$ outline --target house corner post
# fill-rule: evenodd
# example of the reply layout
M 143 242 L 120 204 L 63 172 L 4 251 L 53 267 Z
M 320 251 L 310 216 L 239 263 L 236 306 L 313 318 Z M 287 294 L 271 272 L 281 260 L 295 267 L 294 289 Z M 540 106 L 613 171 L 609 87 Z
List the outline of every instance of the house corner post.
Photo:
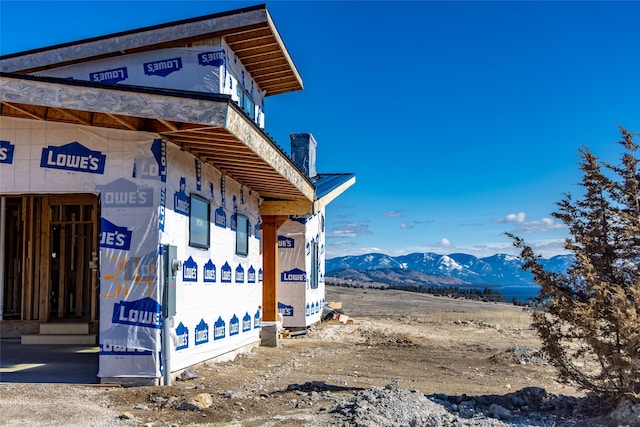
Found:
M 277 294 L 279 269 L 278 268 L 278 244 L 277 233 L 280 226 L 287 220 L 287 216 L 266 215 L 262 217 L 262 222 L 261 226 L 263 233 L 263 284 L 261 334 L 261 345 L 269 347 L 277 347 L 281 325 L 277 323 L 278 315 L 277 306 L 278 298 Z

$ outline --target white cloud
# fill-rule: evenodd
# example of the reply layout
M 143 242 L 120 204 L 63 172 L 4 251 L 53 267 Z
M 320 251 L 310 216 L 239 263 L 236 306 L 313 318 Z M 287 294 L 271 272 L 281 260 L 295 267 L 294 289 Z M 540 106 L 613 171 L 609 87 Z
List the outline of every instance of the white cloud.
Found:
M 362 247 L 356 248 L 352 240 L 350 241 L 343 241 L 339 242 L 339 245 L 334 246 L 333 242 L 327 246 L 327 250 L 326 255 L 327 259 L 338 257 L 347 256 L 355 256 L 367 254 L 372 253 L 384 253 L 393 256 L 391 252 L 377 247 Z
M 434 222 L 433 218 L 428 220 L 414 220 L 413 222 L 416 224 L 429 224 Z
M 353 239 L 346 240 L 333 247 L 333 242 L 327 245 L 329 258 L 348 255 L 360 255 L 370 253 L 383 253 L 393 256 L 406 255 L 412 253 L 434 253 L 444 255 L 454 253 L 464 253 L 482 258 L 498 254 L 504 254 L 516 256 L 520 256 L 520 250 L 516 248 L 508 237 L 503 236 L 504 240 L 474 245 L 455 245 L 446 237 L 427 245 L 395 247 L 391 248 L 367 247 L 357 247 Z M 525 243 L 531 247 L 535 253 L 545 258 L 550 258 L 556 255 L 569 253 L 564 248 L 564 238 L 552 238 L 548 239 L 525 240 Z
M 326 238 L 356 238 L 362 235 L 369 234 L 373 234 L 368 225 L 367 221 L 359 222 L 353 222 L 341 224 L 335 227 L 330 231 L 326 233 Z
M 565 225 L 561 223 L 557 223 L 553 218 L 544 218 L 532 221 L 526 221 L 526 215 L 523 211 L 518 213 L 511 213 L 502 218 L 495 219 L 495 222 L 500 223 L 505 223 L 514 224 L 513 233 L 531 234 L 532 233 L 542 233 L 554 230 L 565 228 Z
M 406 223 L 402 223 L 401 225 L 400 223 L 400 227 L 403 229 L 410 229 L 414 228 L 414 226 Z
M 518 213 L 511 213 L 506 216 L 507 217 L 497 219 L 496 222 L 501 223 L 521 223 L 525 222 L 525 219 L 526 215 L 523 211 Z
M 555 222 L 553 218 L 543 218 L 536 221 L 531 221 L 518 224 L 514 231 L 517 233 L 526 233 L 524 234 L 539 233 L 546 232 L 552 230 L 556 230 L 561 229 L 566 227 L 564 224 Z
M 400 210 L 391 210 L 393 211 L 388 211 L 383 213 L 383 216 L 387 217 L 394 218 L 402 217 L 403 215 L 402 211 Z

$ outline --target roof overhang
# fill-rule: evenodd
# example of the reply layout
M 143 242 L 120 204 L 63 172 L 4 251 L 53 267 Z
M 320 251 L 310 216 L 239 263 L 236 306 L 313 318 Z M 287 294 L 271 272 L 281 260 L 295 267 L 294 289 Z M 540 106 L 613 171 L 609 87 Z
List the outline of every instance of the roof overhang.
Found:
M 293 163 L 288 155 L 233 102 L 229 96 L 111 84 L 103 84 L 54 78 L 46 78 L 4 73 L 0 73 L 0 115 L 35 120 L 62 122 L 82 125 L 158 133 L 163 138 L 176 144 L 202 161 L 211 165 L 240 183 L 258 192 L 263 199 L 271 201 L 294 202 L 299 205 L 301 211 L 294 214 L 309 213 L 316 198 L 314 183 Z
M 250 7 L 113 34 L 19 53 L 0 56 L 0 72 L 17 73 L 26 74 L 88 61 L 165 48 L 203 45 L 209 40 L 222 36 L 238 57 L 266 96 L 301 90 L 303 86 L 302 80 L 264 4 Z
M 354 174 L 320 174 L 312 179 L 316 189 L 315 198 L 312 205 L 305 201 L 264 201 L 261 206 L 261 215 L 289 215 L 312 214 L 317 213 L 350 187 L 356 182 L 356 178 Z

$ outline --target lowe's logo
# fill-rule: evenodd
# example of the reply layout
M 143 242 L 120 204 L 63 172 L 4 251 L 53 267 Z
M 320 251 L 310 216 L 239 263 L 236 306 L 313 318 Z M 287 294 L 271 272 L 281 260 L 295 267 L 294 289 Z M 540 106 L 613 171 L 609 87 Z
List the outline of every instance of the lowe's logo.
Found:
M 12 163 L 15 146 L 8 141 L 0 140 L 0 163 L 12 164 Z
M 195 328 L 195 344 L 196 346 L 210 342 L 209 341 L 209 328 L 208 324 L 204 322 L 204 319 L 202 319 Z
M 226 228 L 226 219 L 227 221 L 226 213 L 223 207 L 219 207 L 219 208 L 215 210 L 214 217 L 214 221 L 215 225 L 222 228 Z
M 153 157 L 146 156 L 136 157 L 135 159 L 132 176 L 134 178 L 139 178 L 157 180 L 166 183 L 167 171 L 166 142 L 160 139 L 154 139 L 154 140 L 150 148 Z
M 238 317 L 234 314 L 229 323 L 229 336 L 231 336 L 239 334 L 240 328 L 240 323 Z
M 247 332 L 251 330 L 251 316 L 246 311 L 245 315 L 242 320 L 242 332 Z
M 317 313 L 319 308 L 319 304 L 316 302 L 311 304 L 311 313 L 313 314 Z
M 220 66 L 224 65 L 225 59 L 225 51 L 215 51 L 213 52 L 204 52 L 198 54 L 198 61 L 199 65 L 204 66 Z
M 281 275 L 281 282 L 306 282 L 306 272 L 300 269 L 296 268 L 291 270 L 282 272 Z
M 164 231 L 165 220 L 166 216 L 166 187 L 160 187 L 160 193 L 158 211 L 158 228 L 160 231 Z
M 103 206 L 114 207 L 129 207 L 133 208 L 140 207 L 149 207 L 153 206 L 153 188 L 140 188 L 134 183 L 123 178 L 121 178 L 102 186 L 96 186 L 101 192 L 101 201 Z
M 158 166 L 158 170 L 161 182 L 166 182 L 167 170 L 167 163 L 166 142 L 161 139 L 154 139 L 152 145 L 151 150 L 156 161 Z
M 245 273 L 244 269 L 240 263 L 236 268 L 235 271 L 235 282 L 238 283 L 244 283 L 245 279 Z
M 224 262 L 226 263 L 221 267 L 221 282 L 224 283 L 231 283 L 232 281 L 232 269 L 228 262 Z
M 294 316 L 294 307 L 292 306 L 286 305 L 280 302 L 278 302 L 278 312 L 284 317 L 290 317 Z
M 210 259 L 204 266 L 204 282 L 207 283 L 214 283 L 216 280 L 216 267 L 212 262 Z
M 289 218 L 290 220 L 298 222 L 302 224 L 306 224 L 309 221 L 310 217 L 306 215 L 290 215 Z
M 150 76 L 155 75 L 165 77 L 174 72 L 182 69 L 182 61 L 180 57 L 176 57 L 178 58 L 174 58 L 145 63 L 144 64 L 144 74 Z
M 94 82 L 109 83 L 117 83 L 124 80 L 128 79 L 128 73 L 126 67 L 123 67 L 114 69 L 90 73 L 90 80 Z
M 132 231 L 130 231 L 125 227 L 120 227 L 101 217 L 100 247 L 125 250 L 129 250 L 131 245 L 132 235 Z
M 185 349 L 189 347 L 189 342 L 188 329 L 181 321 L 175 330 L 176 336 L 176 350 L 180 350 Z
M 161 327 L 161 312 L 162 308 L 160 304 L 151 298 L 146 298 L 130 302 L 125 301 L 114 304 L 114 309 L 112 319 L 112 323 L 117 324 L 122 324 L 160 329 Z
M 292 238 L 280 235 L 278 235 L 278 248 L 285 249 L 293 249 L 295 246 L 295 240 Z
M 126 355 L 130 356 L 141 355 L 150 355 L 153 353 L 149 350 L 143 350 L 143 349 L 127 347 L 126 345 L 120 345 L 107 340 L 100 343 L 100 355 Z
M 184 282 L 197 282 L 198 277 L 197 272 L 197 264 L 191 256 L 183 263 L 183 276 L 182 278 Z
M 254 329 L 256 329 L 260 328 L 260 324 L 261 314 L 259 309 L 258 309 L 255 314 L 254 317 Z
M 256 283 L 256 271 L 255 269 L 251 264 L 248 270 L 248 283 Z
M 196 190 L 201 192 L 202 188 L 202 169 L 201 162 L 197 159 L 195 159 L 195 163 L 196 183 Z
M 225 338 L 226 334 L 225 329 L 226 331 L 226 325 L 222 318 L 220 316 L 214 324 L 214 341 L 217 340 Z
M 98 174 L 104 174 L 106 160 L 106 156 L 100 152 L 90 150 L 77 142 L 73 142 L 59 147 L 51 146 L 42 149 L 42 153 L 40 167 Z

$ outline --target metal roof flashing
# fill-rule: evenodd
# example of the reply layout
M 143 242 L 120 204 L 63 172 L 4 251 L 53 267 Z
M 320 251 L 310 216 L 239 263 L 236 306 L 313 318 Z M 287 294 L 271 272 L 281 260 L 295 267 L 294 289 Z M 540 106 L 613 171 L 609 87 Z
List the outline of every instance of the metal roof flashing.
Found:
M 315 202 L 320 207 L 324 207 L 354 184 L 356 180 L 355 174 L 351 173 L 333 173 L 331 174 L 319 174 L 312 179 L 315 189 Z

